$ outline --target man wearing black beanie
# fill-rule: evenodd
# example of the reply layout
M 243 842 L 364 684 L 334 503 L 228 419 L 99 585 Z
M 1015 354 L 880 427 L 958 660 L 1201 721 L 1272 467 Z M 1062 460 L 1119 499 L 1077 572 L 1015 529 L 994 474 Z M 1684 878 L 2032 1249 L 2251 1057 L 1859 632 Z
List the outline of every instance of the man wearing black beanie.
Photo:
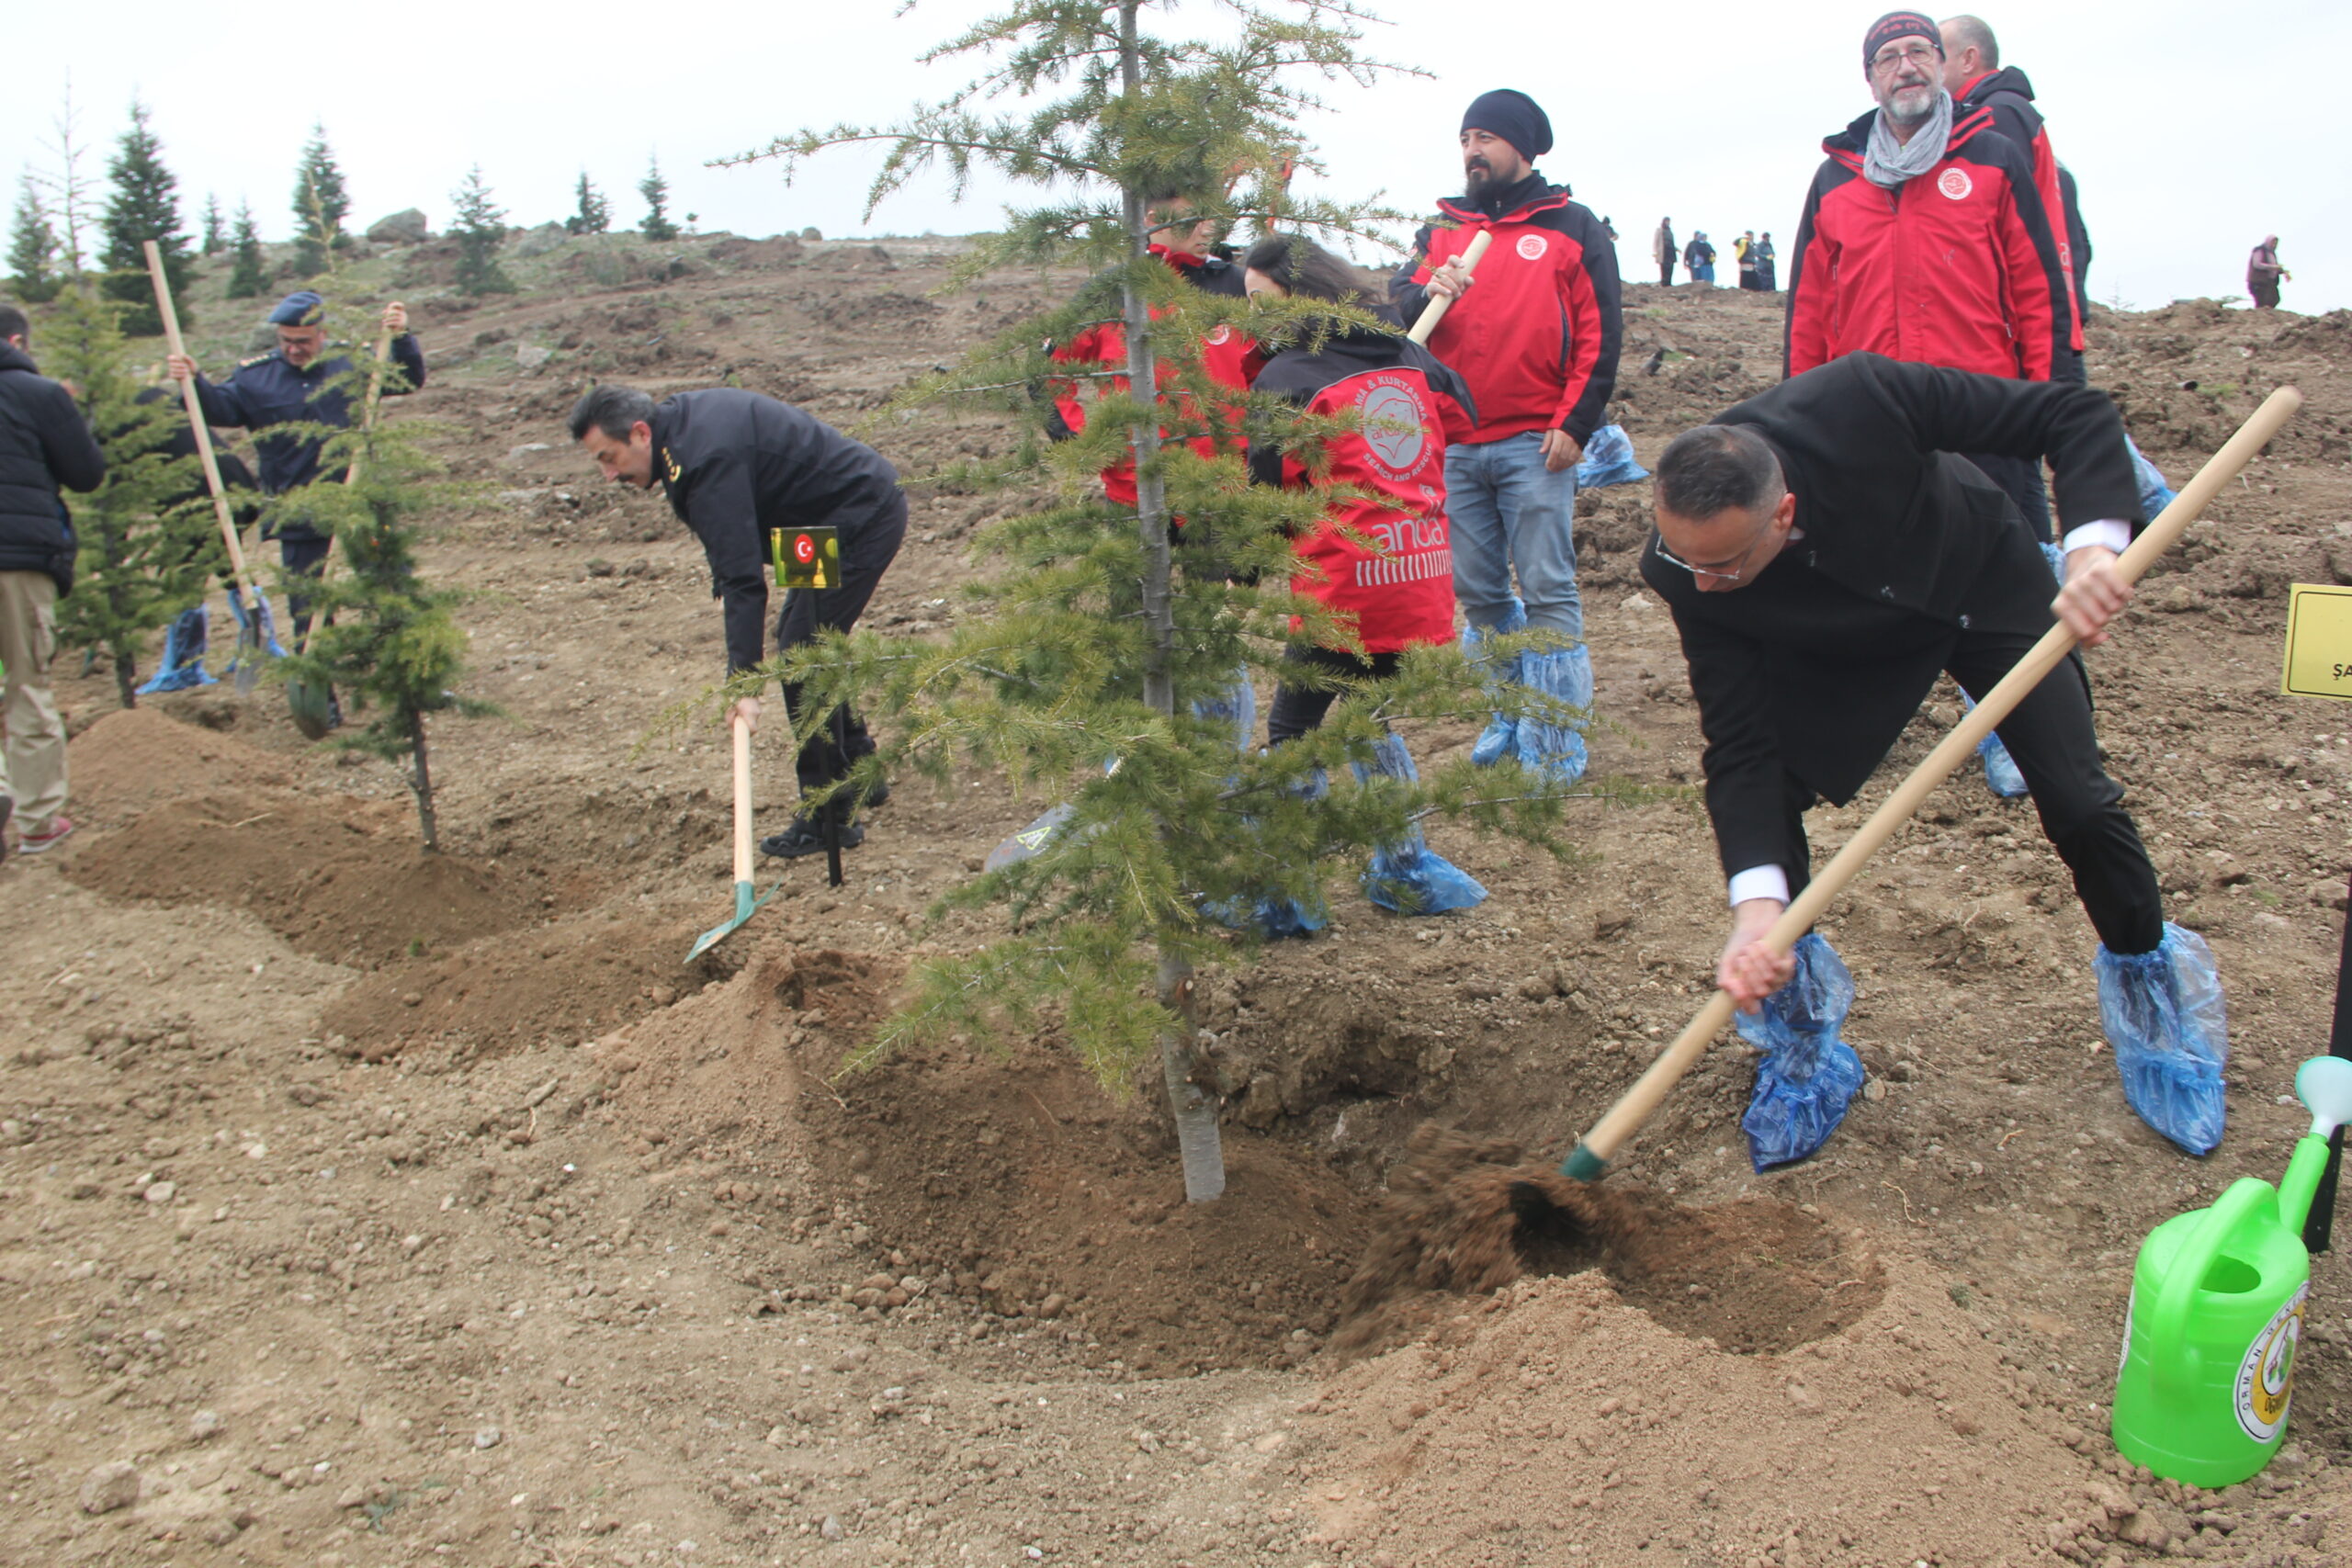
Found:
M 1391 296 L 1408 324 L 1436 298 L 1454 300 L 1428 345 L 1468 383 L 1479 417 L 1474 432 L 1448 448 L 1445 469 L 1457 599 L 1470 626 L 1464 640 L 1541 629 L 1570 643 L 1553 651 L 1524 653 L 1496 673 L 1583 708 L 1592 702 L 1592 679 L 1574 570 L 1575 466 L 1593 432 L 1605 422 L 1623 337 L 1616 253 L 1599 218 L 1532 167 L 1555 144 L 1546 114 L 1526 93 L 1501 88 L 1477 96 L 1464 115 L 1459 136 L 1464 194 L 1439 201 L 1440 219 L 1419 232 L 1413 257 L 1391 282 Z M 1582 776 L 1587 754 L 1576 728 L 1498 714 L 1473 751 L 1474 761 L 1489 765 L 1507 754 L 1564 784 Z M 1479 232 L 1492 237 L 1474 279 L 1460 259 Z

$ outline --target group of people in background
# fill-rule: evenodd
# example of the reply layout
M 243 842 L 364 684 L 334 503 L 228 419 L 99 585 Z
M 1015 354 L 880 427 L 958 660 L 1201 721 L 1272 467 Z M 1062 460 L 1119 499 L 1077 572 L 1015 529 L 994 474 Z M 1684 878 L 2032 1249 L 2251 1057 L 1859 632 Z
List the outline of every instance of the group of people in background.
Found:
M 1672 287 L 1678 261 L 1687 269 L 1690 282 L 1710 285 L 1715 284 L 1717 251 L 1704 231 L 1694 231 L 1690 241 L 1679 246 L 1671 218 L 1663 218 L 1653 237 L 1653 264 L 1658 267 L 1660 285 Z M 1778 253 L 1769 230 L 1759 235 L 1751 229 L 1732 243 L 1737 286 L 1742 290 L 1771 292 L 1778 289 L 1777 269 Z

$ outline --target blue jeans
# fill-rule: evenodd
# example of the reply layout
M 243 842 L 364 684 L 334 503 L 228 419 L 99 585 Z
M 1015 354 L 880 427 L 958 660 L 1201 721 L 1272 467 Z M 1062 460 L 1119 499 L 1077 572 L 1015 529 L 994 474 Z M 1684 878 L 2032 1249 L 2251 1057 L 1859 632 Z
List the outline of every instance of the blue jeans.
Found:
M 1575 577 L 1573 526 L 1576 483 L 1574 468 L 1548 473 L 1542 456 L 1543 432 L 1528 432 L 1491 443 L 1448 446 L 1445 468 L 1456 596 L 1470 624 L 1485 630 L 1503 624 L 1512 599 L 1512 570 L 1515 565 L 1528 626 L 1581 638 L 1583 612 Z

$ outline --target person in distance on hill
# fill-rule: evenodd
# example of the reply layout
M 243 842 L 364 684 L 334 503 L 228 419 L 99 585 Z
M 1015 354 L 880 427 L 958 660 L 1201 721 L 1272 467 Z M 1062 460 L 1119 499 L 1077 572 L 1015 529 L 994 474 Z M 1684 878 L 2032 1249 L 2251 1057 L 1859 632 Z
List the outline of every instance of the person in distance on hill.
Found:
M 721 388 L 678 392 L 658 405 L 643 391 L 606 383 L 581 398 L 570 415 L 569 431 L 609 480 L 646 490 L 661 485 L 675 513 L 702 542 L 713 576 L 713 596 L 722 602 L 728 672 L 731 674 L 763 661 L 771 531 L 828 526 L 839 530 L 841 585 L 831 589 L 787 591 L 775 626 L 778 652 L 815 640 L 820 631 L 853 629 L 903 540 L 909 509 L 895 469 L 880 454 L 792 405 L 746 389 Z M 862 718 L 842 705 L 800 747 L 795 766 L 804 797 L 836 783 L 876 747 Z M 888 784 L 876 784 L 859 802 L 837 793 L 820 807 L 803 807 L 784 831 L 761 840 L 763 852 L 788 860 L 825 850 L 829 816 L 844 849 L 863 842 L 855 808 L 883 804 Z M 759 697 L 745 696 L 731 710 L 755 729 L 762 708 Z M 783 683 L 787 714 L 797 720 L 805 695 L 799 682 Z
M 1756 291 L 1760 288 L 1756 237 L 1753 231 L 1747 231 L 1734 243 L 1737 273 L 1737 286 L 1742 290 Z
M 269 434 L 274 426 L 307 423 L 346 429 L 352 421 L 352 395 L 339 381 L 354 368 L 349 355 L 332 351 L 322 321 L 324 303 L 319 293 L 305 289 L 288 295 L 271 310 L 266 320 L 276 330 L 277 348 L 243 362 L 225 383 L 209 382 L 190 355 L 168 356 L 169 374 L 178 381 L 194 381 L 206 422 L 216 427 L 242 427 L 254 433 L 261 489 L 266 496 L 278 496 L 316 482 L 339 482 L 343 472 L 321 473 L 322 440 L 288 433 Z M 382 329 L 391 335 L 390 362 L 380 389 L 384 396 L 404 395 L 423 388 L 427 371 L 420 346 L 408 329 L 405 306 L 395 300 L 382 310 Z M 317 576 L 329 550 L 328 537 L 299 516 L 281 515 L 272 525 L 285 570 L 295 578 Z M 308 602 L 289 592 L 288 606 L 298 637 L 308 626 Z
M 1675 615 L 1704 736 L 1705 795 L 1735 915 L 1716 979 L 1749 1012 L 1788 986 L 1802 965 L 1835 963 L 1814 935 L 1792 955 L 1772 956 L 1761 939 L 1809 876 L 1804 811 L 1816 800 L 1849 801 L 1886 754 L 1941 671 L 1981 697 L 2060 619 L 2086 645 L 2098 645 L 2132 595 L 2113 564 L 2143 516 L 2120 415 L 2104 393 L 2078 385 L 1966 374 L 1860 352 L 1803 373 L 1675 438 L 1656 464 L 1656 522 L 1640 570 Z M 2201 940 L 2165 921 L 2157 878 L 2118 785 L 2102 768 L 2086 672 L 2078 657 L 2052 671 L 2002 724 L 2002 731 L 2103 946 L 2096 958 L 2100 1004 L 2131 1105 L 2154 1128 L 2194 1154 L 2207 1153 L 2222 1136 L 2226 1031 L 2218 980 Z M 2065 582 L 2054 600 L 2035 537 L 2010 500 L 1960 452 L 1993 451 L 2051 463 L 2066 534 Z M 1855 1065 L 1824 1113 L 1831 1127 L 1860 1075 Z
M 1756 265 L 1759 289 L 1767 292 L 1777 291 L 1777 252 L 1768 230 L 1763 232 L 1755 248 Z
M 75 548 L 60 488 L 86 492 L 96 489 L 107 474 L 105 457 L 68 387 L 40 375 L 29 352 L 29 321 L 21 309 L 0 304 L 0 664 L 6 665 L 5 686 L 0 688 L 0 723 L 6 734 L 0 750 L 0 857 L 6 853 L 5 830 L 12 815 L 18 820 L 20 851 L 33 854 L 51 849 L 74 829 L 64 812 L 69 786 L 65 727 L 51 690 L 51 673 L 56 649 L 56 600 L 72 588 Z
M 2291 281 L 2291 273 L 2280 265 L 2278 254 L 2278 235 L 2267 235 L 2250 254 L 2247 274 L 2247 290 L 2256 309 L 2274 309 L 2278 308 L 2280 297 L 2279 286 L 2282 281 Z
M 1715 283 L 1714 265 L 1717 253 L 1703 231 L 1694 231 L 1693 238 L 1685 248 L 1685 263 L 1692 282 L 1712 286 Z
M 1458 137 L 1466 181 L 1463 197 L 1440 200 L 1441 220 L 1419 231 L 1411 257 L 1391 281 L 1390 295 L 1408 326 L 1437 299 L 1453 300 L 1428 341 L 1430 351 L 1462 376 L 1477 405 L 1477 428 L 1446 448 L 1445 472 L 1456 592 L 1473 641 L 1528 629 L 1571 640 L 1568 647 L 1516 655 L 1516 681 L 1580 708 L 1592 703 L 1592 674 L 1576 577 L 1573 530 L 1577 462 L 1605 414 L 1615 381 L 1623 331 L 1616 254 L 1594 214 L 1533 166 L 1555 144 L 1545 112 L 1526 94 L 1504 88 L 1481 95 L 1464 113 Z M 1588 759 L 1579 731 L 1499 713 L 1473 750 L 1474 761 L 1491 764 L 1506 754 L 1565 784 L 1581 777 Z M 1490 247 L 1474 273 L 1461 258 L 1476 234 L 1490 235 Z
M 1660 268 L 1660 285 L 1670 287 L 1679 254 L 1677 238 L 1673 230 L 1670 218 L 1664 218 L 1655 233 L 1653 244 L 1653 260 Z

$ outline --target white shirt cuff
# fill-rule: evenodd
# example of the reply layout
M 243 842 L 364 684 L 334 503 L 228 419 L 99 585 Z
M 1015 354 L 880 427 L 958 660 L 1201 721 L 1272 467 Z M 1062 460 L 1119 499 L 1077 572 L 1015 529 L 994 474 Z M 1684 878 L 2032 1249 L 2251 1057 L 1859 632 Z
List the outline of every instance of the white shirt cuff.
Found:
M 2132 541 L 2132 529 L 2127 522 L 2110 519 L 2093 522 L 2067 531 L 2064 536 L 2063 548 L 2069 555 L 2079 549 L 2091 547 L 2104 547 L 2120 555 L 2128 548 Z
M 1728 883 L 1729 902 L 1734 907 L 1750 899 L 1770 898 L 1786 905 L 1790 898 L 1789 885 L 1783 869 L 1778 865 L 1763 865 L 1745 870 L 1730 877 Z

